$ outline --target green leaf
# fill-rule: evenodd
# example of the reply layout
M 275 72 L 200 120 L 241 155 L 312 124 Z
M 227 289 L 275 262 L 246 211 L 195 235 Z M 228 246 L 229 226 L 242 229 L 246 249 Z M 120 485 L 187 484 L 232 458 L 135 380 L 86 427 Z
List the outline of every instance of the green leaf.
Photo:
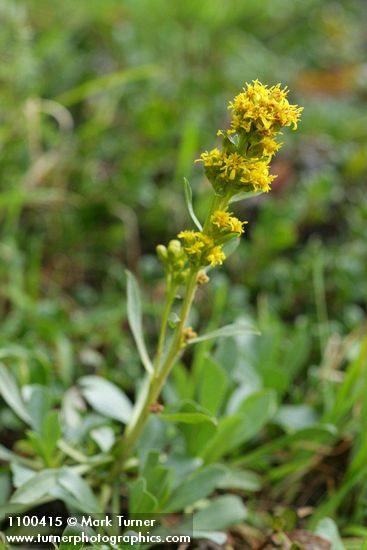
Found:
M 177 400 L 181 400 L 192 399 L 194 396 L 194 387 L 195 389 L 194 381 L 187 369 L 182 363 L 178 363 L 173 370 L 171 376 L 170 380 L 172 380 L 175 393 L 177 394 Z
M 59 470 L 55 469 L 46 469 L 36 474 L 17 489 L 13 494 L 10 500 L 10 503 L 17 504 L 29 504 L 52 494 L 51 491 L 56 486 L 59 473 Z
M 256 393 L 247 398 L 239 407 L 234 415 L 224 417 L 220 422 L 216 433 L 202 451 L 201 455 L 206 462 L 215 461 L 233 449 L 238 447 L 256 435 L 268 420 L 273 417 L 276 411 L 276 403 L 274 391 L 269 390 Z
M 226 474 L 219 483 L 218 488 L 225 489 L 235 489 L 243 491 L 250 491 L 248 492 L 258 491 L 261 487 L 261 477 L 255 473 L 251 471 L 247 470 L 240 470 L 228 469 Z
M 213 415 L 217 414 L 224 400 L 227 391 L 228 383 L 228 379 L 226 371 L 217 363 L 209 357 L 208 357 L 202 367 L 200 373 L 198 397 L 199 403 L 204 407 L 210 411 Z
M 26 406 L 29 413 L 32 419 L 32 428 L 36 431 L 40 433 L 45 419 L 48 414 L 51 407 L 51 400 L 50 391 L 47 387 L 37 384 L 31 386 L 27 386 L 27 391 L 29 391 L 29 398 L 27 394 L 27 399 Z
M 58 441 L 61 437 L 62 434 L 60 424 L 58 411 L 51 411 L 44 419 L 42 426 L 41 433 L 43 441 L 43 446 L 45 455 L 49 460 L 56 449 Z
M 219 329 L 197 337 L 189 340 L 189 344 L 193 344 L 199 342 L 211 339 L 216 339 L 220 338 L 236 336 L 246 334 L 254 334 L 259 335 L 260 333 L 256 328 L 246 323 L 241 322 L 227 325 Z
M 127 312 L 129 324 L 141 359 L 144 366 L 148 373 L 153 375 L 154 369 L 148 354 L 143 335 L 141 299 L 138 284 L 135 277 L 130 271 L 126 270 L 127 278 Z
M 146 480 L 142 477 L 140 477 L 130 485 L 129 497 L 129 514 L 139 514 L 152 513 L 156 508 L 158 504 L 157 500 L 147 489 L 147 485 Z
M 169 315 L 168 320 L 169 327 L 173 329 L 176 328 L 176 327 L 180 321 L 180 317 L 175 312 L 171 312 Z
M 263 191 L 252 191 L 254 192 L 248 191 L 250 192 L 241 192 L 235 195 L 230 199 L 230 203 L 239 202 L 237 201 L 247 200 L 251 198 L 253 198 L 262 194 L 263 194 Z
M 12 485 L 11 483 L 9 474 L 5 472 L 0 472 L 0 506 L 5 504 L 7 501 L 12 489 Z
M 91 375 L 80 378 L 78 382 L 81 388 L 81 392 L 84 397 L 92 408 L 104 416 L 110 418 L 117 420 L 125 424 L 129 421 L 132 411 L 132 404 L 122 390 L 112 383 L 102 377 Z
M 209 411 L 193 401 L 188 400 L 180 403 L 179 408 L 177 412 L 184 413 L 194 413 L 203 414 L 208 418 L 213 420 L 210 422 L 202 422 L 194 424 L 184 423 L 180 424 L 180 433 L 184 434 L 186 445 L 186 453 L 192 456 L 198 456 L 199 452 L 213 435 L 217 429 L 217 419 L 212 417 Z
M 146 481 L 147 485 L 147 490 L 153 495 L 154 495 L 158 502 L 160 507 L 166 502 L 170 494 L 174 476 L 174 471 L 170 468 L 160 462 L 161 454 L 157 451 L 150 451 L 147 455 L 142 471 L 142 475 Z
M 188 506 L 193 504 L 209 495 L 217 486 L 221 479 L 225 476 L 226 472 L 225 467 L 218 465 L 211 465 L 211 466 L 198 470 L 190 476 L 175 490 L 165 508 L 165 512 L 176 512 L 184 510 Z
M 12 462 L 18 464 L 19 464 L 30 467 L 34 466 L 34 463 L 30 460 L 18 455 L 0 444 L 0 460 L 2 460 L 8 462 Z
M 217 424 L 216 420 L 212 417 L 206 414 L 202 413 L 192 412 L 194 413 L 189 413 L 181 412 L 183 413 L 160 414 L 160 418 L 164 420 L 171 421 L 188 424 L 196 424 L 204 422 L 208 422 L 215 425 Z
M 193 401 L 187 400 L 188 401 L 183 401 L 177 405 L 171 405 L 166 408 L 164 413 L 163 413 L 158 416 L 164 420 L 169 420 L 173 422 L 181 422 L 185 424 L 200 424 L 203 422 L 208 422 L 211 424 L 217 425 L 217 420 L 211 416 L 210 412 Z
M 305 404 L 299 405 L 284 405 L 280 407 L 273 421 L 284 428 L 284 430 L 290 433 L 313 426 L 318 424 L 318 418 L 313 408 L 309 405 Z
M 227 259 L 230 255 L 232 255 L 233 254 L 240 244 L 241 240 L 240 238 L 236 237 L 229 239 L 223 246 L 223 249 L 222 249 Z
M 59 366 L 59 370 L 63 381 L 65 385 L 70 386 L 75 378 L 74 370 L 75 368 L 75 360 L 73 356 L 73 347 L 71 341 L 61 333 L 56 340 L 57 358 Z
M 94 494 L 86 482 L 77 474 L 69 468 L 65 467 L 60 470 L 58 478 L 59 485 L 70 493 L 79 503 L 83 504 L 84 511 L 88 513 L 103 513 L 103 510 L 99 504 Z
M 200 510 L 193 515 L 193 524 L 194 532 L 198 531 L 210 531 L 214 525 L 216 529 L 225 529 L 244 520 L 247 516 L 247 511 L 240 497 L 229 495 L 225 495 L 214 499 L 210 503 L 207 507 Z
M 28 412 L 24 401 L 22 397 L 18 387 L 15 379 L 8 369 L 4 365 L 0 364 L 0 393 L 4 400 L 13 411 L 25 422 L 30 425 L 32 424 L 32 419 Z
M 61 430 L 58 411 L 50 411 L 43 419 L 40 432 L 30 431 L 28 433 L 28 437 L 37 453 L 43 457 L 47 466 L 52 466 L 52 458 L 57 446 L 57 444 L 62 435 Z
M 101 426 L 91 430 L 90 434 L 92 438 L 97 444 L 102 451 L 106 453 L 111 449 L 114 444 L 115 440 L 115 436 L 114 432 L 112 428 L 108 426 Z
M 192 197 L 192 190 L 189 182 L 185 177 L 184 179 L 184 188 L 186 205 L 190 216 L 192 220 L 196 226 L 199 231 L 202 231 L 203 228 L 201 224 L 196 216 L 193 208 Z
M 25 466 L 14 463 L 10 466 L 12 474 L 12 481 L 15 488 L 18 488 L 32 478 L 37 472 Z
M 11 515 L 18 514 L 41 505 L 46 504 L 56 499 L 52 496 L 46 496 L 39 499 L 35 499 L 30 502 L 24 503 L 7 503 L 3 506 L 0 506 L 0 522 Z

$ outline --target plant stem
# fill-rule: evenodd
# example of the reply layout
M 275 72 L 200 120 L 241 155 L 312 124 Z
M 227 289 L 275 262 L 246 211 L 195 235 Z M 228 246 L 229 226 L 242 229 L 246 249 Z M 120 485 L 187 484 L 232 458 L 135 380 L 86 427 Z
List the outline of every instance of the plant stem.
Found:
M 175 286 L 173 286 L 171 281 L 167 281 L 167 292 L 164 309 L 163 311 L 160 331 L 155 360 L 156 369 L 159 366 L 164 347 L 166 336 L 168 320 L 171 309 L 175 296 L 176 290 Z
M 154 374 L 149 379 L 148 390 L 137 415 L 134 415 L 133 420 L 127 427 L 122 441 L 121 458 L 125 461 L 132 451 L 142 431 L 149 416 L 152 405 L 156 403 L 165 382 L 177 358 L 182 352 L 184 348 L 183 339 L 183 330 L 189 314 L 194 297 L 197 284 L 197 278 L 198 268 L 192 268 L 186 284 L 186 290 L 180 313 L 180 320 L 176 328 L 170 345 L 167 353 L 161 365 L 158 364 Z
M 197 277 L 200 267 L 192 266 L 186 285 L 183 303 L 182 303 L 179 322 L 176 328 L 167 352 L 162 363 L 160 362 L 163 351 L 166 333 L 168 318 L 174 298 L 174 291 L 168 287 L 166 303 L 164 308 L 155 364 L 155 373 L 148 378 L 146 394 L 140 403 L 138 402 L 135 407 L 135 414 L 133 414 L 131 422 L 127 426 L 120 446 L 118 450 L 118 458 L 116 463 L 119 469 L 121 461 L 125 461 L 130 455 L 133 450 L 138 439 L 145 426 L 153 405 L 156 404 L 165 382 L 178 358 L 183 351 L 185 344 L 183 340 L 183 333 L 190 311 L 195 294 L 197 283 Z M 229 199 L 225 197 L 215 196 L 206 218 L 202 233 L 208 233 L 210 228 L 210 219 L 213 212 L 220 208 L 226 208 Z

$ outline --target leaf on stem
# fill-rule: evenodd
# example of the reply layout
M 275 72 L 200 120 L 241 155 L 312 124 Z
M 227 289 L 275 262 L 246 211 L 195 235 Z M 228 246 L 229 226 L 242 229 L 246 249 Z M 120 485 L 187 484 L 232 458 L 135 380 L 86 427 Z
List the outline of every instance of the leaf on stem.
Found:
M 208 415 L 201 413 L 195 413 L 176 412 L 178 413 L 166 414 L 160 414 L 160 418 L 164 420 L 188 424 L 195 424 L 204 422 L 208 422 L 212 424 L 216 425 L 216 419 Z
M 185 177 L 184 179 L 184 183 L 185 199 L 187 208 L 191 218 L 194 223 L 199 230 L 200 232 L 203 229 L 201 224 L 195 214 L 193 209 L 192 198 L 192 190 L 189 182 Z
M 225 326 L 219 329 L 197 337 L 189 340 L 188 344 L 193 344 L 199 342 L 205 341 L 210 339 L 214 339 L 234 336 L 246 334 L 253 334 L 260 335 L 258 329 L 253 326 L 246 323 L 233 323 Z
M 180 321 L 180 317 L 174 312 L 171 312 L 168 318 L 168 323 L 170 327 L 170 328 L 174 329 L 178 325 Z
M 248 191 L 250 192 L 243 191 L 245 192 L 241 192 L 235 195 L 230 199 L 230 203 L 239 202 L 237 201 L 247 200 L 251 198 L 253 198 L 259 195 L 263 194 L 263 191 Z
M 148 354 L 143 335 L 142 316 L 141 300 L 139 290 L 138 284 L 134 275 L 128 270 L 126 270 L 127 278 L 127 312 L 129 324 L 134 337 L 135 342 L 142 362 L 145 368 L 149 374 L 153 374 L 154 370 L 153 366 Z
M 227 241 L 223 246 L 223 251 L 227 259 L 236 249 L 237 249 L 240 243 L 241 239 L 237 237 L 235 237 Z

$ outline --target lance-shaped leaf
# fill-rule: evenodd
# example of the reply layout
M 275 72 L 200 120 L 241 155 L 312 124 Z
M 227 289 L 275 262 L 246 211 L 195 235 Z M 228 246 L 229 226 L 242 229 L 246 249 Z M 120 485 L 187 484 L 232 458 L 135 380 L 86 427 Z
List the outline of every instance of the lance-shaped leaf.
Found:
M 221 328 L 203 335 L 190 339 L 188 343 L 191 344 L 211 339 L 223 338 L 224 337 L 229 337 L 246 334 L 254 334 L 259 335 L 260 333 L 257 328 L 249 324 L 241 322 L 243 323 L 236 323 L 227 325 Z
M 192 190 L 190 184 L 186 178 L 184 178 L 184 183 L 185 199 L 187 208 L 191 218 L 194 223 L 200 232 L 203 229 L 201 224 L 195 214 L 194 209 L 193 211 L 192 196 Z
M 240 238 L 236 237 L 235 237 L 226 242 L 223 246 L 223 251 L 227 259 L 236 249 L 237 249 L 240 243 Z
M 230 203 L 239 202 L 237 201 L 247 200 L 251 198 L 253 198 L 259 195 L 263 194 L 263 191 L 244 191 L 238 193 L 231 197 L 230 202 Z
M 154 370 L 153 366 L 148 354 L 143 335 L 142 316 L 141 300 L 137 281 L 134 276 L 130 271 L 126 270 L 127 278 L 127 312 L 129 324 L 134 337 L 135 342 L 142 362 L 145 368 L 149 374 L 153 374 Z

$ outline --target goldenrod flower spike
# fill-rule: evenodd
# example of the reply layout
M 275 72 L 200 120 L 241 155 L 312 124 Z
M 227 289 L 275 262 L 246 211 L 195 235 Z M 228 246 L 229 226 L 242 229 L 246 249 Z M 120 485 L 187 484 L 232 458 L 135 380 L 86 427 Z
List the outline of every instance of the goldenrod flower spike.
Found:
M 279 84 L 269 87 L 256 80 L 249 84 L 230 102 L 231 122 L 229 130 L 217 132 L 222 139 L 222 146 L 202 153 L 197 162 L 203 162 L 206 175 L 216 194 L 201 231 L 185 230 L 180 232 L 177 239 L 171 241 L 167 247 L 160 244 L 157 248 L 157 253 L 165 268 L 167 288 L 166 297 L 154 366 L 154 375 L 148 381 L 144 399 L 138 402 L 131 421 L 127 427 L 122 444 L 121 460 L 125 459 L 131 452 L 152 410 L 156 408 L 159 396 L 169 373 L 185 347 L 196 335 L 195 331 L 186 325 L 197 286 L 209 282 L 204 269 L 222 264 L 226 257 L 222 247 L 227 241 L 243 235 L 245 222 L 240 221 L 227 209 L 234 195 L 244 192 L 268 192 L 275 177 L 268 172 L 271 159 L 282 145 L 276 139 L 283 127 L 292 125 L 296 128 L 302 109 L 296 105 L 291 105 L 287 99 L 288 91 Z M 166 347 L 166 335 L 171 309 L 177 295 L 177 288 L 184 285 L 183 299 L 170 343 Z
M 275 139 L 283 127 L 293 125 L 295 130 L 303 108 L 290 104 L 287 98 L 288 92 L 287 88 L 282 89 L 280 84 L 269 87 L 256 80 L 244 88 L 228 105 L 231 112 L 231 127 L 228 131 L 218 130 L 218 135 L 222 137 L 222 151 L 218 148 L 202 153 L 198 161 L 203 162 L 207 176 L 217 194 L 226 196 L 228 200 L 235 194 L 242 191 L 249 192 L 253 191 L 268 192 L 275 177 L 269 174 L 269 162 L 282 145 Z

